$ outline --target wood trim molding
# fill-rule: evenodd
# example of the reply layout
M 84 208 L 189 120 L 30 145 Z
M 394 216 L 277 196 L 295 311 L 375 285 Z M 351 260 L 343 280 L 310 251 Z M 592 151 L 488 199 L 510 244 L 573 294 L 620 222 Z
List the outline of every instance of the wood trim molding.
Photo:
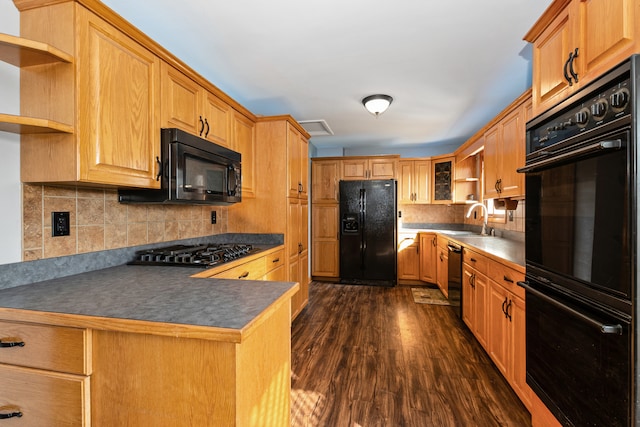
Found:
M 547 27 L 554 19 L 572 0 L 556 0 L 547 8 L 531 28 L 522 39 L 528 42 L 533 42 Z

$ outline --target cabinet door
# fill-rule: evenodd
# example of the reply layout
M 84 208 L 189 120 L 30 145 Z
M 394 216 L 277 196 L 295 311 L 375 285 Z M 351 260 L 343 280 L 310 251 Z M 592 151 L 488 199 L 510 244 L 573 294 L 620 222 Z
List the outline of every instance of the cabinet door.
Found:
M 301 166 L 302 162 L 300 144 L 300 134 L 296 129 L 289 125 L 288 126 L 287 153 L 287 160 L 288 192 L 288 197 L 299 197 L 301 182 Z
M 179 128 L 187 132 L 198 135 L 200 131 L 200 120 L 201 115 L 200 98 L 201 87 L 182 73 L 167 64 L 163 62 L 161 66 L 161 127 L 174 127 Z
M 398 279 L 413 280 L 420 280 L 420 266 L 419 243 L 415 237 L 406 237 L 399 242 L 397 258 L 398 264 Z
M 214 95 L 208 92 L 203 92 L 203 102 L 202 113 L 207 126 L 202 136 L 208 140 L 220 145 L 233 149 L 231 137 L 232 133 L 232 123 L 233 109 L 227 104 Z
M 436 272 L 437 266 L 436 262 L 437 258 L 437 237 L 435 233 L 420 233 L 420 280 L 430 283 L 436 283 Z
M 447 250 L 440 247 L 436 248 L 438 253 L 436 263 L 437 263 L 436 272 L 436 279 L 438 286 L 444 295 L 448 298 L 448 254 Z
M 407 161 L 399 161 L 398 164 L 398 203 L 405 204 L 413 203 L 414 199 L 413 186 L 414 172 L 414 161 L 409 160 Z
M 339 203 L 339 198 L 338 183 L 340 179 L 340 160 L 333 160 L 323 161 L 314 159 L 312 163 L 312 201 L 314 204 L 319 203 Z
M 525 158 L 525 131 L 523 123 L 523 108 L 520 106 L 503 118 L 500 122 L 499 126 L 501 131 L 499 148 L 501 152 L 501 159 L 500 194 L 501 197 L 519 196 L 524 194 L 524 174 L 517 173 L 517 169 L 524 166 Z
M 487 310 L 488 308 L 488 353 L 498 368 L 506 378 L 508 375 L 508 364 L 509 332 L 508 328 L 509 324 L 504 311 L 505 310 L 509 300 L 507 291 L 492 281 L 490 281 L 489 288 L 489 292 Z
M 160 60 L 152 53 L 104 21 L 83 8 L 77 8 L 79 28 L 77 35 L 78 55 L 76 59 L 78 96 L 77 142 L 79 147 L 79 180 L 95 183 L 152 188 L 159 188 L 160 182 L 156 180 L 160 144 L 159 127 Z
M 455 157 L 449 157 L 436 160 L 432 160 L 431 165 L 433 172 L 433 178 L 431 203 L 451 203 L 453 200 L 453 183 L 454 177 Z
M 500 196 L 497 190 L 498 180 L 501 173 L 501 155 L 499 151 L 499 127 L 497 123 L 485 133 L 484 160 L 484 178 L 485 182 L 484 187 L 484 198 L 496 198 Z
M 579 0 L 579 14 L 581 18 L 579 32 L 582 38 L 579 43 L 580 50 L 577 62 L 578 73 L 583 78 L 579 81 L 582 87 L 586 81 L 591 81 L 637 51 L 640 38 L 640 29 L 638 25 L 638 14 L 639 10 L 637 0 L 611 0 L 607 1 L 587 0 Z
M 329 205 L 314 205 L 312 211 L 312 276 L 335 277 L 339 277 L 339 242 L 338 238 L 339 216 L 339 207 L 336 203 Z
M 431 202 L 431 184 L 432 164 L 430 160 L 416 160 L 414 163 L 414 178 L 413 182 L 414 186 L 414 203 L 427 204 Z
M 342 180 L 358 180 L 367 179 L 368 164 L 366 159 L 343 159 L 342 162 Z
M 300 134 L 298 142 L 300 153 L 300 181 L 301 185 L 300 190 L 298 197 L 304 199 L 308 199 L 309 187 L 309 145 L 307 140 Z
M 474 278 L 474 322 L 473 320 L 475 326 L 474 333 L 478 341 L 485 349 L 487 348 L 488 336 L 487 305 L 487 301 L 489 289 L 488 279 L 485 275 L 477 271 Z
M 472 332 L 474 332 L 476 328 L 475 321 L 475 291 L 473 285 L 474 278 L 475 278 L 473 269 L 466 264 L 463 264 L 462 281 L 462 319 Z
M 242 171 L 242 198 L 255 198 L 255 157 L 256 153 L 255 140 L 255 127 L 254 123 L 243 115 L 234 111 L 233 122 L 234 150 L 241 153 Z
M 368 167 L 369 171 L 368 175 L 368 179 L 396 179 L 396 159 L 370 159 L 368 162 Z
M 566 96 L 571 88 L 568 81 L 565 77 L 565 66 L 570 54 L 577 47 L 574 34 L 572 5 L 570 3 L 540 35 L 533 43 L 533 49 L 532 92 L 534 108 L 536 115 L 554 105 Z
M 518 395 L 526 407 L 530 410 L 532 406 L 531 397 L 532 390 L 526 382 L 526 336 L 525 319 L 526 309 L 524 300 L 516 296 L 512 295 L 509 310 L 511 316 L 510 325 L 510 349 L 509 354 L 512 361 L 510 380 L 513 389 Z

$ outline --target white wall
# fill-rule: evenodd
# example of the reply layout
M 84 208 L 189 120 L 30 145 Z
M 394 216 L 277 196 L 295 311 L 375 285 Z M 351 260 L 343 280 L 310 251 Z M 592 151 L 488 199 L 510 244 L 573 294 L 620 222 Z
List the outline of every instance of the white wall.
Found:
M 21 201 L 19 135 L 4 132 L 0 132 L 0 252 L 0 264 L 12 263 L 21 261 L 21 237 L 22 233 L 21 210 Z M 0 112 L 8 114 L 19 114 L 19 68 L 0 61 Z M 0 0 L 0 32 L 12 35 L 19 35 L 19 14 L 12 1 L 8 0 Z

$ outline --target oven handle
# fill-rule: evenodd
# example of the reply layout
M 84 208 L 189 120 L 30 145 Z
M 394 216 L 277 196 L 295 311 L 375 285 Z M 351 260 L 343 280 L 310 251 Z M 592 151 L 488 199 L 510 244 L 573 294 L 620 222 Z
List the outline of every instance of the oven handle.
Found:
M 524 282 L 518 281 L 518 285 L 522 287 L 527 291 L 565 311 L 597 327 L 602 334 L 613 334 L 622 335 L 623 329 L 621 325 L 619 324 L 614 325 L 604 324 L 574 309 L 563 304 L 555 299 L 548 296 L 530 286 L 528 282 Z
M 567 152 L 529 164 L 522 168 L 517 169 L 517 172 L 524 173 L 532 172 L 540 168 L 559 161 L 568 159 L 586 154 L 603 150 L 609 150 L 620 149 L 622 146 L 622 139 L 616 139 L 614 140 L 606 140 L 580 148 L 581 149 L 574 150 Z M 547 155 L 553 154 L 548 152 L 547 151 Z

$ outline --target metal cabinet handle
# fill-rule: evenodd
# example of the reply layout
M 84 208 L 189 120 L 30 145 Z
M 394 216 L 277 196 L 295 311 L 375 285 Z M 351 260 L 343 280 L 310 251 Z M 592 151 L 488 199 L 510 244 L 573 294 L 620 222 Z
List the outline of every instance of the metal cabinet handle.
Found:
M 162 167 L 162 163 L 159 157 L 157 156 L 156 155 L 156 160 L 158 168 L 158 169 L 156 177 L 156 181 L 159 181 L 161 176 L 162 176 L 162 172 L 163 168 Z
M 506 304 L 507 306 L 508 299 L 506 296 L 505 299 L 502 304 L 502 311 L 505 316 L 505 318 L 507 317 Z
M 238 279 L 242 279 L 247 277 L 249 276 L 249 272 L 244 272 L 243 274 L 238 277 Z
M 443 253 L 441 252 L 439 256 L 440 261 L 442 262 L 444 261 L 443 258 Z
M 279 257 L 277 258 L 272 261 L 272 263 L 276 263 L 280 261 Z
M 503 275 L 503 280 L 509 283 L 514 283 L 514 281 L 505 275 Z
M 568 82 L 569 86 L 572 86 L 573 84 L 571 77 L 569 75 L 568 70 L 569 64 L 572 58 L 573 54 L 573 52 L 570 52 L 569 55 L 568 59 L 565 62 L 563 72 L 564 70 L 564 76 L 566 81 Z
M 2 413 L 0 413 L 0 419 L 7 419 L 16 417 L 19 418 L 23 416 L 23 413 L 19 411 L 18 412 Z
M 509 300 L 509 301 L 506 307 L 506 313 L 505 313 L 507 318 L 508 318 L 511 323 L 512 319 L 511 310 L 512 304 L 512 300 Z
M 204 126 L 205 126 L 202 116 L 199 116 L 199 121 L 201 125 L 199 132 L 199 136 L 202 136 L 202 134 L 204 130 Z
M 569 62 L 569 71 L 575 83 L 578 83 L 578 76 L 573 67 L 574 61 L 578 56 L 579 52 L 579 48 L 575 48 L 575 50 L 573 53 L 573 57 L 570 53 Z
M 210 127 L 206 118 L 204 120 L 204 124 L 206 125 L 206 129 L 204 137 L 206 138 L 207 137 L 210 130 Z
M 2 342 L 0 339 L 0 348 L 20 347 L 24 347 L 25 345 L 26 344 L 22 341 L 16 341 Z
M 432 244 L 435 248 L 437 245 L 437 238 L 438 237 L 434 236 L 432 242 Z
M 475 273 L 472 273 L 469 278 L 470 287 L 475 288 Z

